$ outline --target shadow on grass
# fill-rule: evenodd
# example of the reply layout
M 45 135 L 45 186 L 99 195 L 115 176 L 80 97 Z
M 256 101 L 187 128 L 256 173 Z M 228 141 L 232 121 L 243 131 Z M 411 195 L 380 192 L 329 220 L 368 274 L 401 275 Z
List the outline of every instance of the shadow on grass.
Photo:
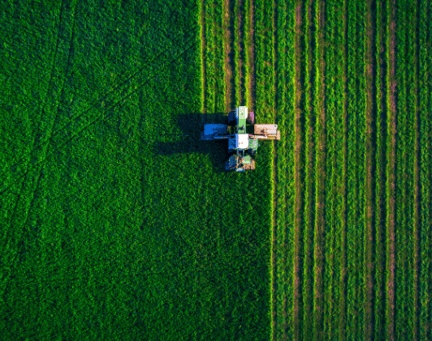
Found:
M 226 124 L 227 117 L 227 113 L 216 113 L 210 114 L 194 113 L 192 114 L 180 115 L 176 118 L 177 122 L 176 123 L 181 131 L 181 140 L 174 142 L 158 142 L 155 147 L 155 152 L 160 155 L 168 156 L 182 153 L 197 153 L 208 154 L 212 163 L 213 170 L 217 172 L 225 172 L 224 163 L 228 158 L 228 140 L 211 140 L 209 141 L 201 140 L 201 133 L 203 130 L 203 125 L 206 123 L 219 123 Z

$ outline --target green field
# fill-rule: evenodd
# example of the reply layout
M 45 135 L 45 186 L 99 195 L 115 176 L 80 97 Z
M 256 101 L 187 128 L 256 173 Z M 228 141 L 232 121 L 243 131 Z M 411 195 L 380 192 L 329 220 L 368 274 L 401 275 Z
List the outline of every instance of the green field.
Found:
M 432 96 L 432 4 L 428 1 L 389 0 L 345 1 L 339 0 L 269 1 L 259 0 L 77 1 L 50 2 L 28 1 L 3 1 L 0 14 L 0 179 L 0 340 L 428 340 L 432 338 L 431 142 Z M 215 121 L 239 105 L 247 105 L 259 123 L 278 123 L 281 141 L 261 143 L 254 171 L 242 173 L 222 171 L 227 147 L 223 141 L 199 141 L 204 122 Z

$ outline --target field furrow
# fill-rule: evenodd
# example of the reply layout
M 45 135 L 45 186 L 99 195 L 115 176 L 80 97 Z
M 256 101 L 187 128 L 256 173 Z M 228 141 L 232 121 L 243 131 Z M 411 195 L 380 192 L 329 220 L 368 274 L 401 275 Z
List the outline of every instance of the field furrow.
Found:
M 325 260 L 323 284 L 324 291 L 323 296 L 324 303 L 323 316 L 323 331 L 324 339 L 330 340 L 335 338 L 337 334 L 335 316 L 335 311 L 337 311 L 337 282 L 338 272 L 337 253 L 338 239 L 337 230 L 337 185 L 335 180 L 337 175 L 336 170 L 336 157 L 337 153 L 336 140 L 337 136 L 336 134 L 338 114 L 336 110 L 337 104 L 335 87 L 337 74 L 336 65 L 335 33 L 336 2 L 332 0 L 326 2 L 325 14 L 326 18 L 325 29 L 325 40 L 331 43 L 325 47 L 325 95 L 326 115 L 325 123 L 326 131 L 326 169 L 325 194 L 325 217 L 324 240 L 324 258 Z
M 294 296 L 293 299 L 293 340 L 301 340 L 302 334 L 301 320 L 303 313 L 302 296 L 301 298 L 303 279 L 302 275 L 303 257 L 303 242 L 302 233 L 303 221 L 302 217 L 303 199 L 303 189 L 304 191 L 302 169 L 304 149 L 304 134 L 302 130 L 302 121 L 304 115 L 301 108 L 303 99 L 302 84 L 302 73 L 301 64 L 302 56 L 301 52 L 302 46 L 302 41 L 300 34 L 303 25 L 303 21 L 302 17 L 304 9 L 301 2 L 297 1 L 295 5 L 295 19 L 294 52 L 294 115 L 295 119 L 294 126 L 294 184 L 295 190 L 294 217 L 294 278 L 292 283 Z
M 407 233 L 411 222 L 408 215 L 409 205 L 409 201 L 407 189 L 408 173 L 409 173 L 408 164 L 409 155 L 405 153 L 412 148 L 409 143 L 409 130 L 407 117 L 408 115 L 407 87 L 408 89 L 406 63 L 408 59 L 407 50 L 407 34 L 408 30 L 406 1 L 397 1 L 397 17 L 396 46 L 400 46 L 396 52 L 396 79 L 398 88 L 397 97 L 397 112 L 396 123 L 398 131 L 398 136 L 396 148 L 396 186 L 395 193 L 396 197 L 395 232 L 396 237 L 395 241 L 396 251 L 395 278 L 396 283 L 395 288 L 395 334 L 400 335 L 404 339 L 408 337 L 408 319 L 407 321 L 408 299 L 406 289 L 408 282 L 404 282 L 408 277 L 408 270 L 406 263 L 409 241 Z
M 338 62 L 336 66 L 336 84 L 337 100 L 336 109 L 339 115 L 337 115 L 336 130 L 337 141 L 336 143 L 339 147 L 336 154 L 337 194 L 337 217 L 336 230 L 337 268 L 339 277 L 338 288 L 335 292 L 337 301 L 337 308 L 335 312 L 338 327 L 335 333 L 342 340 L 346 339 L 347 311 L 347 282 L 348 270 L 347 257 L 348 251 L 347 238 L 348 220 L 347 211 L 348 207 L 347 196 L 347 180 L 348 168 L 347 164 L 348 156 L 348 96 L 347 57 L 348 51 L 346 42 L 347 38 L 348 14 L 347 3 L 341 0 L 337 0 L 336 3 L 338 23 L 336 38 L 336 44 L 343 47 L 336 50 L 336 57 Z
M 373 275 L 374 270 L 373 253 L 374 238 L 373 234 L 374 208 L 373 186 L 375 173 L 374 170 L 374 155 L 375 153 L 373 139 L 375 134 L 374 127 L 374 117 L 376 112 L 375 101 L 375 95 L 376 95 L 374 83 L 376 65 L 375 64 L 374 27 L 375 29 L 373 0 L 366 1 L 366 15 L 365 58 L 366 66 L 365 71 L 366 89 L 366 102 L 365 121 L 366 121 L 365 134 L 365 209 L 364 213 L 365 217 L 365 227 L 364 246 L 365 254 L 363 266 L 365 279 L 364 314 L 365 318 L 364 327 L 364 340 L 373 340 L 374 317 L 373 302 L 373 292 L 374 288 Z
M 419 221 L 418 200 L 419 193 L 418 170 L 418 80 L 418 50 L 417 46 L 418 24 L 418 6 L 417 1 L 411 1 L 407 5 L 409 29 L 407 36 L 408 47 L 407 52 L 407 80 L 408 84 L 407 95 L 407 129 L 408 145 L 406 151 L 407 157 L 407 193 L 408 197 L 407 218 L 407 243 L 408 247 L 407 254 L 407 308 L 407 337 L 414 340 L 418 340 L 418 241 L 418 225 Z
M 365 273 L 364 269 L 365 249 L 365 208 L 365 158 L 366 150 L 365 146 L 366 130 L 366 118 L 364 113 L 366 112 L 366 77 L 365 73 L 366 67 L 365 42 L 366 38 L 365 21 L 366 23 L 365 14 L 366 9 L 365 2 L 357 2 L 357 25 L 356 29 L 357 33 L 357 58 L 356 66 L 357 74 L 362 76 L 358 76 L 358 94 L 363 94 L 363 96 L 357 96 L 357 105 L 356 112 L 358 129 L 356 159 L 357 168 L 356 172 L 358 191 L 358 201 L 356 225 L 356 242 L 358 245 L 356 254 L 357 282 L 356 302 L 357 308 L 357 313 L 355 333 L 357 339 L 364 339 L 364 313 L 365 291 Z
M 374 317 L 375 317 L 374 339 L 383 340 L 385 333 L 385 302 L 386 304 L 385 273 L 386 256 L 385 249 L 385 191 L 386 175 L 385 171 L 386 157 L 386 140 L 387 132 L 386 128 L 387 116 L 386 94 L 385 90 L 386 68 L 386 26 L 385 17 L 386 9 L 384 5 L 384 1 L 376 1 L 376 40 L 375 51 L 376 61 L 375 65 L 377 70 L 375 79 L 376 97 L 376 106 L 375 125 L 376 129 L 375 140 L 375 148 L 376 152 L 374 158 L 376 167 L 375 172 L 375 186 L 374 190 L 375 200 L 374 204 L 375 212 L 375 244 L 374 253 L 375 269 L 374 273 L 375 281 Z
M 360 227 L 358 224 L 358 209 L 359 205 L 358 180 L 358 132 L 360 128 L 357 123 L 358 121 L 358 106 L 359 102 L 356 94 L 358 90 L 357 73 L 358 54 L 357 37 L 357 24 L 358 16 L 356 3 L 352 2 L 347 2 L 347 19 L 347 33 L 348 37 L 346 42 L 347 46 L 347 93 L 348 97 L 347 120 L 347 131 L 348 129 L 347 142 L 348 147 L 347 154 L 347 298 L 347 323 L 346 330 L 348 338 L 355 338 L 356 329 L 358 321 L 358 310 L 359 308 L 357 300 L 358 287 L 357 256 L 361 251 L 357 239 L 358 235 L 357 231 Z
M 303 339 L 312 339 L 313 335 L 314 316 L 313 315 L 313 254 L 314 244 L 313 237 L 315 216 L 314 218 L 315 206 L 315 150 L 314 137 L 316 113 L 313 103 L 314 76 L 313 61 L 314 44 L 312 27 L 314 27 L 314 17 L 315 9 L 313 0 L 306 0 L 304 8 L 304 17 L 303 30 L 304 38 L 303 53 L 304 83 L 303 87 L 305 94 L 303 110 L 305 114 L 304 126 L 305 142 L 305 178 L 304 182 L 305 186 L 304 191 L 304 226 L 303 241 L 304 245 L 303 262 L 303 288 L 302 292 L 303 300 Z
M 326 66 L 324 45 L 325 13 L 325 2 L 316 0 L 315 5 L 314 21 L 315 29 L 314 39 L 315 43 L 314 60 L 315 77 L 314 100 L 314 105 L 317 117 L 316 119 L 315 142 L 316 149 L 315 204 L 314 243 L 314 305 L 313 309 L 314 323 L 314 340 L 324 340 L 323 326 L 324 302 L 324 289 L 323 285 L 324 269 L 324 251 L 325 209 L 325 184 L 327 180 L 326 173 L 326 122 L 325 97 L 325 82 L 327 81 L 325 73 Z
M 294 187 L 285 185 L 289 182 L 293 184 L 294 156 L 292 151 L 294 132 L 293 125 L 294 121 L 287 113 L 293 110 L 293 88 L 292 84 L 293 66 L 293 55 L 287 55 L 287 40 L 292 42 L 293 38 L 287 28 L 293 24 L 286 20 L 287 16 L 286 1 L 276 1 L 276 65 L 275 69 L 276 75 L 276 104 L 278 112 L 278 128 L 284 131 L 284 136 L 277 144 L 276 148 L 277 158 L 276 172 L 277 176 L 276 187 L 276 243 L 275 247 L 276 265 L 274 276 L 276 284 L 276 305 L 275 309 L 276 319 L 276 328 L 273 333 L 273 340 L 285 340 L 293 333 L 292 318 L 293 297 L 292 286 L 294 239 L 292 223 L 293 219 L 293 198 Z
M 396 117 L 397 113 L 396 98 L 396 14 L 396 4 L 395 0 L 387 0 L 386 6 L 387 10 L 387 84 L 387 137 L 387 164 L 386 171 L 387 175 L 386 190 L 386 228 L 387 226 L 386 237 L 387 242 L 386 249 L 387 259 L 386 270 L 386 288 L 387 292 L 386 311 L 386 331 L 387 339 L 393 340 L 395 336 L 395 268 L 396 264 L 395 255 L 395 248 L 396 200 L 395 186 L 396 178 L 395 170 L 396 160 Z
M 431 17 L 432 8 L 429 3 L 420 1 L 418 38 L 419 43 L 418 47 L 419 51 L 418 67 L 419 93 L 419 130 L 420 134 L 419 138 L 420 152 L 419 150 L 420 211 L 419 246 L 420 250 L 419 269 L 420 267 L 419 280 L 419 339 L 424 340 L 428 339 L 430 335 L 431 307 L 430 297 L 431 283 L 430 285 L 431 275 L 431 251 L 430 224 L 432 223 L 431 210 L 431 174 L 430 167 L 431 139 L 430 141 L 431 127 L 430 122 L 431 116 L 432 102 L 430 94 L 431 88 L 431 77 L 427 70 L 432 64 L 431 52 L 426 43 L 432 32 L 428 27 L 428 23 Z
M 238 72 L 239 72 L 238 62 L 240 59 L 238 54 L 239 48 L 238 36 L 235 30 L 234 21 L 238 22 L 232 14 L 234 9 L 232 8 L 234 4 L 229 0 L 223 0 L 223 6 L 222 10 L 223 14 L 222 24 L 223 40 L 224 79 L 225 97 L 224 112 L 228 113 L 230 111 L 241 104 L 235 104 L 240 103 L 238 93 L 234 90 L 240 88 L 239 84 L 240 80 Z

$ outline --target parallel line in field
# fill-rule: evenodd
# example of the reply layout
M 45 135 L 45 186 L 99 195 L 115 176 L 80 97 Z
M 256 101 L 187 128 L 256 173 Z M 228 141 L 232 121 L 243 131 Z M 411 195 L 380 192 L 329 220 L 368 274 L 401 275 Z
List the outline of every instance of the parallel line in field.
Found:
M 358 261 L 358 255 L 362 250 L 358 245 L 359 241 L 357 236 L 359 227 L 358 220 L 360 206 L 359 187 L 359 170 L 358 159 L 360 127 L 358 125 L 360 100 L 357 95 L 359 92 L 359 80 L 357 72 L 357 68 L 359 61 L 360 50 L 358 47 L 358 41 L 357 22 L 361 14 L 357 8 L 357 3 L 349 1 L 347 4 L 348 10 L 347 23 L 347 32 L 348 36 L 345 42 L 347 45 L 347 87 L 349 102 L 348 100 L 347 117 L 348 130 L 347 139 L 348 144 L 347 157 L 347 285 L 346 289 L 347 315 L 347 324 L 346 328 L 347 338 L 355 338 L 359 315 L 358 296 L 358 279 L 359 275 L 357 271 Z
M 429 337 L 428 324 L 430 321 L 430 271 L 430 241 L 429 236 L 430 232 L 430 180 L 430 114 L 432 107 L 432 103 L 430 99 L 430 75 L 426 72 L 431 65 L 432 59 L 430 52 L 426 43 L 431 36 L 427 29 L 431 12 L 430 3 L 419 0 L 419 10 L 418 47 L 418 65 L 417 74 L 419 94 L 419 114 L 418 118 L 419 136 L 419 183 L 415 184 L 420 186 L 418 199 L 420 207 L 419 208 L 420 215 L 419 220 L 419 236 L 420 240 L 419 251 L 419 269 L 420 273 L 419 288 L 419 339 L 425 340 Z
M 385 277 L 385 266 L 386 262 L 385 243 L 385 193 L 386 173 L 385 173 L 387 157 L 386 156 L 386 134 L 387 111 L 385 86 L 386 72 L 386 36 L 385 11 L 384 0 L 376 0 L 376 27 L 375 66 L 377 71 L 375 79 L 376 99 L 376 106 L 375 125 L 376 129 L 375 140 L 376 149 L 375 162 L 375 201 L 374 205 L 375 209 L 375 253 L 374 257 L 375 269 L 374 275 L 375 279 L 374 320 L 375 320 L 374 331 L 374 339 L 378 340 L 382 339 L 385 334 L 385 304 L 386 300 Z
M 387 248 L 387 276 L 386 280 L 387 284 L 386 321 L 386 330 L 387 339 L 392 340 L 395 338 L 394 330 L 395 314 L 395 214 L 395 179 L 396 147 L 396 100 L 395 59 L 396 49 L 395 42 L 396 38 L 395 34 L 396 28 L 396 5 L 395 0 L 387 0 L 387 10 L 388 14 L 387 29 L 388 34 L 387 39 L 387 63 L 388 67 L 387 80 L 387 93 L 388 123 L 387 128 L 388 130 L 387 143 L 388 148 L 387 153 L 387 184 L 386 188 L 387 196 L 387 201 L 386 205 L 387 209 L 387 232 L 386 236 L 388 241 Z
M 246 105 L 245 97 L 245 93 L 244 89 L 245 85 L 244 77 L 245 77 L 244 70 L 246 58 L 245 51 L 244 26 L 244 13 L 243 9 L 245 5 L 244 0 L 234 1 L 230 0 L 232 4 L 234 2 L 233 8 L 232 19 L 234 22 L 234 38 L 233 42 L 234 46 L 235 62 L 235 81 L 234 79 L 235 89 L 234 93 L 235 101 L 235 106 L 242 105 Z
M 415 101 L 413 105 L 415 109 L 414 120 L 414 201 L 413 224 L 414 253 L 413 258 L 414 283 L 413 302 L 413 340 L 416 341 L 419 339 L 419 276 L 420 252 L 419 244 L 420 214 L 420 148 L 419 141 L 420 137 L 419 112 L 419 89 L 420 77 L 419 72 L 420 54 L 419 50 L 420 38 L 420 1 L 417 1 L 415 5 L 415 20 L 414 24 L 415 30 L 414 46 L 416 62 L 414 66 L 414 87 Z
M 403 339 L 407 339 L 408 320 L 406 319 L 407 315 L 407 292 L 406 288 L 408 284 L 407 277 L 406 258 L 408 250 L 407 229 L 409 228 L 407 219 L 408 213 L 408 203 L 407 180 L 409 169 L 407 168 L 409 155 L 406 155 L 406 149 L 409 145 L 408 116 L 407 87 L 408 89 L 406 60 L 408 23 L 407 22 L 406 3 L 402 0 L 396 0 L 397 11 L 396 24 L 397 25 L 395 46 L 397 46 L 395 59 L 397 62 L 396 66 L 397 100 L 396 104 L 397 108 L 396 121 L 398 136 L 395 153 L 396 161 L 395 170 L 396 174 L 395 193 L 396 200 L 395 207 L 395 299 L 395 325 L 394 333 Z
M 200 46 L 201 66 L 201 79 L 202 93 L 201 98 L 202 104 L 203 124 L 205 123 L 206 105 L 206 85 L 207 87 L 206 78 L 206 61 L 205 50 L 206 50 L 205 21 L 204 7 L 205 0 L 200 0 L 199 4 L 200 4 L 199 22 L 200 30 L 200 38 L 201 42 Z
M 315 74 L 315 96 L 314 100 L 317 119 L 316 118 L 315 144 L 316 148 L 315 193 L 315 212 L 316 217 L 314 225 L 314 301 L 313 305 L 314 327 L 314 340 L 324 340 L 323 325 L 324 301 L 323 284 L 324 256 L 325 210 L 325 185 L 327 180 L 326 173 L 326 116 L 325 101 L 326 79 L 325 74 L 326 62 L 324 56 L 325 51 L 323 34 L 325 27 L 325 1 L 319 0 L 315 4 L 315 32 L 314 36 L 315 44 L 315 56 L 314 60 Z
M 325 261 L 324 270 L 324 283 L 323 281 L 324 294 L 323 327 L 324 339 L 332 341 L 335 337 L 337 326 L 334 319 L 337 314 L 336 306 L 337 298 L 335 294 L 336 282 L 336 274 L 340 273 L 337 264 L 338 248 L 337 250 L 338 224 L 336 215 L 337 193 L 336 150 L 340 148 L 340 144 L 337 144 L 336 139 L 338 112 L 336 108 L 337 101 L 336 94 L 340 96 L 341 94 L 335 91 L 337 74 L 335 69 L 338 62 L 335 49 L 335 29 L 336 21 L 335 17 L 336 5 L 335 0 L 326 1 L 325 17 L 326 15 L 325 36 L 325 40 L 330 43 L 325 47 L 326 75 L 325 89 L 326 127 L 326 175 L 327 181 L 325 181 L 325 210 L 324 257 Z
M 303 192 L 302 181 L 302 164 L 301 160 L 302 150 L 302 132 L 301 121 L 302 117 L 301 102 L 302 98 L 301 67 L 301 41 L 300 34 L 302 26 L 302 2 L 299 0 L 296 2 L 295 17 L 295 78 L 294 82 L 295 94 L 295 126 L 294 161 L 295 165 L 294 176 L 295 195 L 294 216 L 294 275 L 293 290 L 294 294 L 293 321 L 294 340 L 301 340 L 301 322 L 300 318 L 302 315 L 301 292 L 302 281 L 301 280 L 301 270 L 302 264 L 301 260 L 302 256 L 301 240 L 302 204 L 302 196 Z
M 366 105 L 366 99 L 365 95 L 367 91 L 365 72 L 366 67 L 365 50 L 366 41 L 365 32 L 365 19 L 366 9 L 365 2 L 357 2 L 358 14 L 356 28 L 357 35 L 358 57 L 356 72 L 358 76 L 358 94 L 363 94 L 363 96 L 358 96 L 357 113 L 357 124 L 358 128 L 356 165 L 357 163 L 357 184 L 358 192 L 357 225 L 356 238 L 361 252 L 357 252 L 356 262 L 356 266 L 358 270 L 356 275 L 357 289 L 356 295 L 357 315 L 358 315 L 355 329 L 357 338 L 363 337 L 364 333 L 365 316 L 364 312 L 365 292 L 365 278 L 364 265 L 365 251 L 364 247 L 365 231 L 365 179 L 366 175 L 365 164 L 365 134 L 366 122 L 365 117 Z
M 307 0 L 305 6 L 304 39 L 304 57 L 305 77 L 303 86 L 305 93 L 304 109 L 305 115 L 305 124 L 304 126 L 305 134 L 305 206 L 303 212 L 305 221 L 304 226 L 304 237 L 303 290 L 302 294 L 303 302 L 303 339 L 308 340 L 313 338 L 313 271 L 314 223 L 315 219 L 314 215 L 315 211 L 315 189 L 314 185 L 315 179 L 315 147 L 314 140 L 316 107 L 314 109 L 314 95 L 313 88 L 314 84 L 313 53 L 315 48 L 312 36 L 312 28 L 315 29 L 313 19 L 314 13 L 313 0 Z
M 282 26 L 286 41 L 283 46 L 282 52 L 284 57 L 284 63 L 280 69 L 286 71 L 282 74 L 285 78 L 284 83 L 284 120 L 284 142 L 281 147 L 285 150 L 288 171 L 286 171 L 283 183 L 287 184 L 283 198 L 285 205 L 284 209 L 285 217 L 283 226 L 284 230 L 283 251 L 283 260 L 282 265 L 284 269 L 283 286 L 283 305 L 284 309 L 283 314 L 284 321 L 283 326 L 283 332 L 284 339 L 291 339 L 294 331 L 293 320 L 293 280 L 294 258 L 294 211 L 295 201 L 294 172 L 295 166 L 294 159 L 295 155 L 294 151 L 295 143 L 295 116 L 293 115 L 295 111 L 295 50 L 294 44 L 295 38 L 295 2 L 291 1 L 289 2 L 283 1 L 283 7 L 281 10 L 280 21 L 284 23 Z M 279 168 L 282 169 L 283 165 Z
M 342 168 L 341 191 L 340 195 L 342 199 L 340 214 L 340 220 L 342 223 L 341 256 L 340 265 L 341 269 L 340 278 L 340 283 L 339 322 L 339 340 L 346 340 L 347 308 L 347 252 L 347 224 L 348 218 L 347 213 L 348 209 L 347 196 L 347 177 L 348 167 L 347 165 L 348 151 L 348 69 L 347 56 L 348 52 L 347 48 L 348 34 L 348 9 L 347 2 L 340 0 L 338 3 L 342 11 L 343 32 L 340 33 L 340 42 L 343 47 L 343 51 L 341 54 L 341 58 L 340 73 L 342 74 L 343 88 L 343 100 L 342 123 L 344 131 L 343 132 L 343 144 L 342 153 L 343 157 Z
M 417 1 L 408 2 L 408 20 L 409 30 L 407 39 L 408 43 L 407 58 L 412 56 L 415 63 L 407 62 L 408 84 L 408 95 L 407 99 L 408 103 L 408 119 L 409 125 L 407 125 L 409 141 L 408 151 L 413 150 L 413 152 L 408 154 L 408 169 L 407 190 L 409 194 L 408 209 L 407 226 L 412 227 L 407 229 L 407 238 L 409 247 L 407 255 L 408 260 L 406 264 L 408 272 L 407 291 L 407 311 L 408 337 L 417 340 L 418 336 L 418 216 L 418 156 L 418 75 L 417 71 L 418 63 L 418 23 L 419 21 Z
M 272 231 L 273 229 L 272 238 L 272 287 L 272 339 L 277 341 L 277 319 L 278 315 L 277 306 L 277 296 L 278 288 L 277 275 L 278 271 L 277 262 L 277 250 L 278 228 L 277 223 L 278 219 L 277 206 L 277 196 L 276 189 L 278 184 L 277 177 L 277 173 L 276 169 L 278 165 L 278 143 L 277 141 L 273 143 L 274 152 L 272 160 L 272 221 Z M 275 31 L 276 23 L 276 4 L 274 0 L 272 2 L 272 25 L 273 53 L 273 63 L 272 67 L 275 74 L 278 61 L 277 52 L 276 29 Z M 274 98 L 274 107 L 273 105 L 274 119 L 276 124 L 278 123 L 277 112 L 278 114 L 276 98 Z M 273 94 L 276 94 L 277 84 L 277 78 L 275 75 L 273 85 Z
M 232 74 L 237 73 L 237 59 L 238 57 L 235 53 L 235 49 L 232 45 L 236 38 L 232 31 L 230 22 L 233 15 L 230 10 L 230 6 L 231 4 L 230 0 L 223 0 L 222 7 L 223 5 L 223 51 L 224 73 L 225 100 L 224 107 L 224 112 L 229 112 L 233 107 L 233 97 L 234 92 L 237 92 L 236 83 L 233 87 L 233 82 L 236 76 Z M 234 108 L 241 104 L 234 103 Z M 233 49 L 234 51 L 234 59 L 233 56 Z
M 249 3 L 247 16 L 248 18 L 247 40 L 248 44 L 248 59 L 247 63 L 248 67 L 247 74 L 248 72 L 248 91 L 249 97 L 247 100 L 248 106 L 250 106 L 250 111 L 254 112 L 256 109 L 255 105 L 256 101 L 256 82 L 255 49 L 256 38 L 255 35 L 255 5 L 254 0 L 247 0 Z
M 284 132 L 281 140 L 276 143 L 277 150 L 274 150 L 279 158 L 276 171 L 277 183 L 275 197 L 277 214 L 276 212 L 275 224 L 277 228 L 275 245 L 276 249 L 276 262 L 274 272 L 274 280 L 276 283 L 276 329 L 273 334 L 273 340 L 286 340 L 287 319 L 288 319 L 286 311 L 287 303 L 287 293 L 286 288 L 287 272 L 289 272 L 289 267 L 287 263 L 287 247 L 286 243 L 287 227 L 289 223 L 286 212 L 288 186 L 286 186 L 289 165 L 287 158 L 289 158 L 287 144 L 289 140 L 289 132 L 287 131 L 286 103 L 287 90 L 286 83 L 286 37 L 285 33 L 286 17 L 285 0 L 276 0 L 275 16 L 276 20 L 275 27 L 275 76 L 276 92 L 275 105 L 278 114 L 276 118 L 278 122 L 278 129 Z
M 365 192 L 365 232 L 364 245 L 365 251 L 364 264 L 363 268 L 365 272 L 365 296 L 364 307 L 365 317 L 364 330 L 365 340 L 372 340 L 374 333 L 373 286 L 373 273 L 374 269 L 373 256 L 373 246 L 374 242 L 373 233 L 374 214 L 373 205 L 374 200 L 373 193 L 373 180 L 375 176 L 374 162 L 373 157 L 375 153 L 373 142 L 375 132 L 373 118 L 376 111 L 375 102 L 374 103 L 376 93 L 374 85 L 375 71 L 374 30 L 375 26 L 373 17 L 375 4 L 373 0 L 368 0 L 366 6 L 366 68 L 365 72 L 366 76 L 366 110 L 365 114 L 366 120 L 366 130 L 365 151 L 366 155 L 365 162 Z

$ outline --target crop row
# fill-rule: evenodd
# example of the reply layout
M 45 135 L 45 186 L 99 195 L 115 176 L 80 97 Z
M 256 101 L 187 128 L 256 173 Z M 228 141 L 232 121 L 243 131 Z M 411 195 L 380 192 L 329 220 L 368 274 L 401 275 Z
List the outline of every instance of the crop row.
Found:
M 326 123 L 325 127 L 327 132 L 326 151 L 325 212 L 325 239 L 324 258 L 327 264 L 324 269 L 324 287 L 323 296 L 325 297 L 323 313 L 324 317 L 323 326 L 324 339 L 334 339 L 334 335 L 337 334 L 335 316 L 334 312 L 337 311 L 337 307 L 336 292 L 338 283 L 336 274 L 340 273 L 340 269 L 338 269 L 336 234 L 337 230 L 336 201 L 337 192 L 336 187 L 336 124 L 337 119 L 335 91 L 337 70 L 335 61 L 336 53 L 334 46 L 336 37 L 335 6 L 337 1 L 327 1 L 325 11 L 325 39 L 333 44 L 325 47 L 325 82 L 326 86 L 325 91 L 325 96 L 327 105 L 326 116 Z
M 430 227 L 432 219 L 430 214 L 431 206 L 431 173 L 430 169 L 431 157 L 430 159 L 431 145 L 430 135 L 431 127 L 430 123 L 432 108 L 432 102 L 430 97 L 431 85 L 431 79 L 427 70 L 432 66 L 432 56 L 427 44 L 428 39 L 430 39 L 432 31 L 431 27 L 427 24 L 430 20 L 432 8 L 429 3 L 424 2 L 420 2 L 418 28 L 418 49 L 419 53 L 418 68 L 418 108 L 419 132 L 418 143 L 420 144 L 419 167 L 419 182 L 421 203 L 420 204 L 420 233 L 419 237 L 420 241 L 420 255 L 419 265 L 420 269 L 419 280 L 419 339 L 427 339 L 430 335 L 429 327 L 431 318 L 430 287 L 431 289 L 431 248 Z

